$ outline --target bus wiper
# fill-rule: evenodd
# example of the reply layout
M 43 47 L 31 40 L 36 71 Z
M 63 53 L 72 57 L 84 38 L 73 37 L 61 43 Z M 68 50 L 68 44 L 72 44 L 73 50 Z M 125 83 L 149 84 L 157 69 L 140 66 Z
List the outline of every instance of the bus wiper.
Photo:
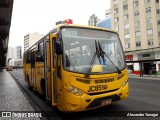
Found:
M 122 73 L 120 69 L 119 70 L 118 66 L 116 66 L 106 53 L 103 51 L 101 46 L 99 42 L 98 40 L 98 43 L 99 51 L 101 58 L 102 56 L 102 60 L 104 60 L 104 57 L 105 55 L 114 66 L 117 70 L 120 75 Z
M 86 73 L 85 77 L 89 77 L 89 75 L 94 64 L 96 59 L 96 55 L 97 56 L 100 63 L 101 63 L 100 60 L 100 53 L 98 47 L 96 39 L 95 42 L 96 51 L 93 56 L 89 65 L 89 68 L 87 74 Z

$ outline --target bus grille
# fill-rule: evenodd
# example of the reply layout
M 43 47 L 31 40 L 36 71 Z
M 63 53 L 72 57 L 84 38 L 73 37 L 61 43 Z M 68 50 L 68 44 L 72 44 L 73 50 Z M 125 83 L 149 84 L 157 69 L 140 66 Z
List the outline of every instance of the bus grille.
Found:
M 98 83 L 103 83 L 114 82 L 114 78 L 107 78 L 109 79 L 105 79 L 95 80 L 96 85 Z
M 86 80 L 77 78 L 76 80 L 83 83 L 90 84 L 90 80 Z
M 114 82 L 114 78 L 107 78 L 109 79 L 105 79 L 95 80 L 95 84 L 103 83 Z M 76 80 L 83 83 L 90 84 L 90 80 L 88 78 L 88 80 L 76 78 Z
M 107 91 L 95 93 L 86 93 L 89 95 L 97 95 L 106 93 L 113 92 L 119 90 L 119 88 L 117 89 L 115 89 Z

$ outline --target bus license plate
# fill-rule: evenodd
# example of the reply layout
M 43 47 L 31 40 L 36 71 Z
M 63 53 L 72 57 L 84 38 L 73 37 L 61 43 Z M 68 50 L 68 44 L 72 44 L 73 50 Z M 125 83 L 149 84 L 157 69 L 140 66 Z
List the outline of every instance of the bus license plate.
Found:
M 101 106 L 103 106 L 108 105 L 112 103 L 112 99 L 107 99 L 109 100 L 105 100 L 101 101 Z

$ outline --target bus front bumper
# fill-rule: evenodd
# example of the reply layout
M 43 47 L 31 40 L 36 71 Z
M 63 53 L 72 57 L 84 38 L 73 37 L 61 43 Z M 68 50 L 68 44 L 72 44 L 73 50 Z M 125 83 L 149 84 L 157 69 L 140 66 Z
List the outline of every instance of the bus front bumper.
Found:
M 58 108 L 62 111 L 69 112 L 74 112 L 83 111 L 91 109 L 93 109 L 104 106 L 116 101 L 126 99 L 128 96 L 128 83 L 124 86 L 123 86 L 119 89 L 113 92 L 106 93 L 94 95 L 89 95 L 85 93 L 83 96 L 77 96 L 68 92 L 68 91 L 64 89 L 63 100 L 63 104 Z M 108 100 L 111 102 L 107 104 L 102 104 L 102 102 L 106 101 Z

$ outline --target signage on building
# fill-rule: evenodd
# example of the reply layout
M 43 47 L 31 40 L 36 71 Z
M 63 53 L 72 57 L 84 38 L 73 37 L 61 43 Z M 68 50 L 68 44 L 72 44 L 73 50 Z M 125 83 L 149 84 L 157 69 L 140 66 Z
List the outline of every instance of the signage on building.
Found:
M 70 19 L 66 19 L 68 20 L 64 20 L 64 23 L 71 24 L 73 24 L 73 21 Z
M 73 24 L 73 21 L 71 19 L 67 19 L 63 21 L 60 21 L 56 22 L 56 25 L 61 24 Z
M 138 54 L 138 60 L 151 60 L 155 59 L 155 52 L 146 52 L 148 53 L 144 53 Z
M 133 55 L 126 55 L 125 57 L 126 61 L 130 61 L 133 60 Z

